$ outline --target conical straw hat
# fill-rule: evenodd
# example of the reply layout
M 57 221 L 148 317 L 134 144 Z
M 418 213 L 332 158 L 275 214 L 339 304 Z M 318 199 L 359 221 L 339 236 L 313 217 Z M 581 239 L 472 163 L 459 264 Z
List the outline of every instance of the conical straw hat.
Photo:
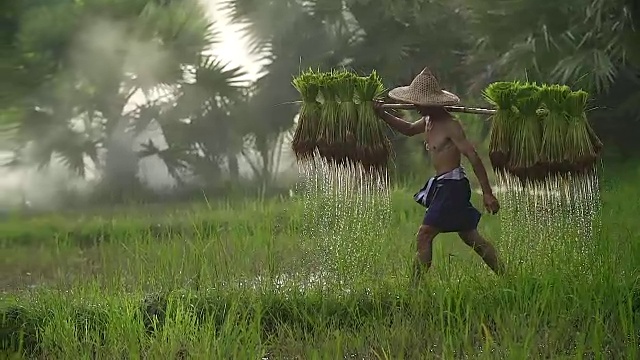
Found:
M 428 68 L 425 68 L 412 82 L 409 86 L 404 86 L 395 88 L 388 92 L 388 96 L 392 99 L 416 105 L 425 106 L 449 106 L 458 104 L 460 100 L 458 96 L 442 89 L 438 81 Z

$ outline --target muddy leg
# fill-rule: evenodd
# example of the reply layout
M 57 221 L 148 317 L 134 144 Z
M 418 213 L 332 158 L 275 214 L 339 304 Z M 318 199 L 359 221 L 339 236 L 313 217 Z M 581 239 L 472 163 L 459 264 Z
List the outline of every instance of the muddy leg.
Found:
M 496 250 L 493 245 L 489 242 L 476 230 L 461 232 L 458 233 L 461 239 L 479 255 L 481 256 L 483 260 L 495 273 L 500 275 L 504 274 L 505 268 L 498 258 Z
M 429 269 L 432 263 L 432 251 L 433 241 L 440 231 L 433 227 L 426 225 L 422 225 L 419 229 L 417 236 L 417 253 L 414 261 L 414 265 L 412 281 L 414 285 L 417 285 L 424 275 Z

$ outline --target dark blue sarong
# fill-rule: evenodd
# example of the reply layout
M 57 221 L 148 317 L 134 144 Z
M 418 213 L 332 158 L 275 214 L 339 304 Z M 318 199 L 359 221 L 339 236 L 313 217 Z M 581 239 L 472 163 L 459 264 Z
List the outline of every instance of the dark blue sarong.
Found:
M 452 232 L 470 231 L 476 229 L 481 217 L 481 213 L 471 204 L 471 190 L 469 180 L 463 175 L 458 178 L 449 176 L 449 178 L 442 176 L 430 179 L 420 191 L 413 196 L 416 201 L 427 208 L 422 224 L 432 226 L 443 233 Z

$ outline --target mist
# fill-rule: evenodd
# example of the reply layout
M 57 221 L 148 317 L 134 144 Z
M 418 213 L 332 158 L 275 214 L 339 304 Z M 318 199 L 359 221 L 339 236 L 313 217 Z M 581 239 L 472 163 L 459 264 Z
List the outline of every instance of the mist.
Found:
M 553 358 L 640 358 L 638 335 L 640 307 L 638 198 L 640 111 L 640 2 L 628 0 L 510 0 L 0 0 L 0 339 L 2 358 L 298 359 Z M 432 127 L 423 125 L 414 106 L 382 106 L 406 124 L 374 112 L 363 99 L 415 103 L 440 99 L 463 106 L 433 115 Z M 389 90 L 410 85 L 411 97 L 389 96 Z M 319 118 L 312 103 L 313 89 L 322 87 Z
M 6 36 L 20 53 L 12 63 L 24 63 L 30 72 L 11 74 L 12 88 L 22 92 L 4 107 L 9 115 L 14 108 L 44 109 L 36 115 L 26 115 L 11 122 L 31 128 L 30 133 L 1 146 L 2 158 L 8 163 L 13 145 L 20 146 L 20 164 L 0 167 L 0 207 L 4 210 L 26 206 L 48 209 L 59 208 L 75 196 L 90 201 L 99 185 L 121 191 L 137 194 L 134 182 L 159 195 L 211 186 L 222 194 L 239 183 L 248 188 L 290 188 L 299 178 L 290 145 L 299 95 L 291 85 L 291 78 L 304 68 L 330 69 L 346 66 L 364 74 L 376 69 L 388 88 L 407 83 L 427 65 L 448 89 L 459 95 L 465 104 L 483 106 L 481 91 L 489 82 L 505 78 L 570 84 L 590 90 L 596 103 L 621 110 L 615 114 L 593 111 L 594 126 L 604 141 L 615 142 L 620 154 L 629 157 L 638 149 L 632 137 L 638 123 L 626 120 L 639 114 L 632 101 L 637 90 L 633 65 L 625 65 L 624 50 L 633 44 L 609 30 L 615 26 L 632 34 L 634 7 L 620 10 L 611 4 L 601 11 L 578 15 L 574 6 L 549 10 L 548 17 L 562 19 L 542 38 L 530 37 L 540 29 L 535 18 L 523 23 L 506 36 L 502 26 L 480 3 L 414 3 L 412 12 L 398 6 L 374 7 L 362 2 L 307 2 L 287 1 L 241 2 L 190 0 L 160 5 L 137 0 L 127 6 L 88 1 L 82 7 L 61 2 L 34 6 L 14 17 L 16 31 Z M 426 154 L 412 147 L 417 141 L 389 134 L 399 155 L 394 160 L 394 172 L 402 176 L 424 173 Z M 478 145 L 486 141 L 489 126 L 469 120 L 469 135 Z M 589 39 L 594 27 L 585 25 L 590 21 L 598 29 L 603 46 L 564 38 L 566 30 Z M 504 5 L 503 13 L 536 13 L 525 2 Z M 533 52 L 535 44 L 555 42 L 558 51 Z M 34 53 L 48 54 L 34 61 L 28 55 Z
M 65 206 L 70 198 L 87 198 L 106 176 L 119 177 L 134 172 L 141 184 L 157 193 L 170 193 L 176 189 L 178 182 L 170 173 L 166 164 L 157 154 L 140 158 L 137 153 L 143 150 L 143 145 L 151 140 L 160 152 L 168 147 L 162 124 L 152 118 L 143 128 L 126 118 L 147 105 L 158 103 L 170 104 L 176 99 L 172 92 L 176 86 L 152 86 L 163 81 L 163 71 L 178 59 L 155 39 L 145 40 L 138 36 L 133 37 L 127 24 L 104 17 L 93 16 L 76 30 L 67 53 L 70 64 L 61 78 L 69 77 L 71 82 L 76 74 L 100 85 L 109 83 L 113 74 L 124 75 L 123 80 L 135 80 L 136 85 L 144 88 L 148 84 L 150 88 L 132 90 L 122 82 L 120 90 L 127 98 L 118 119 L 98 148 L 95 159 L 83 154 L 85 174 L 72 170 L 55 151 L 46 165 L 37 166 L 35 157 L 42 145 L 55 142 L 64 129 L 41 133 L 18 151 L 22 164 L 0 167 L 0 210 L 6 211 L 18 208 L 50 210 Z M 257 79 L 266 61 L 255 61 L 248 52 L 240 26 L 229 23 L 228 14 L 217 1 L 199 1 L 206 11 L 206 17 L 213 23 L 219 39 L 201 53 L 218 58 L 227 64 L 224 69 L 238 67 L 245 73 L 236 80 L 243 86 L 250 86 Z M 278 162 L 270 166 L 274 182 L 293 182 L 298 175 L 293 166 L 294 159 L 290 147 L 290 129 L 280 135 L 270 154 Z M 263 165 L 261 153 L 249 148 L 233 155 L 237 163 L 239 176 L 248 181 L 256 177 L 255 168 Z M 94 120 L 92 112 L 81 112 L 69 120 L 69 126 L 75 134 L 90 137 L 104 125 L 104 119 Z M 57 107 L 73 106 L 74 99 L 61 88 L 51 92 Z M 0 160 L 7 164 L 15 153 L 11 151 L 0 151 Z M 229 166 L 227 160 L 220 167 L 226 172 L 220 175 L 228 178 Z M 188 184 L 194 178 L 187 175 L 182 180 Z M 93 99 L 99 103 L 106 99 Z

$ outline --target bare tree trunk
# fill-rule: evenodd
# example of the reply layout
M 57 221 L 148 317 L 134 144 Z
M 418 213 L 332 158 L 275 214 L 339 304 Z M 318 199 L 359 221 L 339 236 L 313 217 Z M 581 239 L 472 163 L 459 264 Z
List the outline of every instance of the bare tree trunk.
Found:
M 121 119 L 108 136 L 105 142 L 106 151 L 103 170 L 103 185 L 114 201 L 124 201 L 138 190 L 141 184 L 137 175 L 139 158 L 133 149 L 133 139 L 132 135 L 126 132 L 127 124 L 126 120 Z
M 260 173 L 260 180 L 262 184 L 265 188 L 270 186 L 271 176 L 270 168 L 271 166 L 271 159 L 270 154 L 268 137 L 265 135 L 256 136 L 256 149 L 260 155 L 262 159 L 262 167 Z

